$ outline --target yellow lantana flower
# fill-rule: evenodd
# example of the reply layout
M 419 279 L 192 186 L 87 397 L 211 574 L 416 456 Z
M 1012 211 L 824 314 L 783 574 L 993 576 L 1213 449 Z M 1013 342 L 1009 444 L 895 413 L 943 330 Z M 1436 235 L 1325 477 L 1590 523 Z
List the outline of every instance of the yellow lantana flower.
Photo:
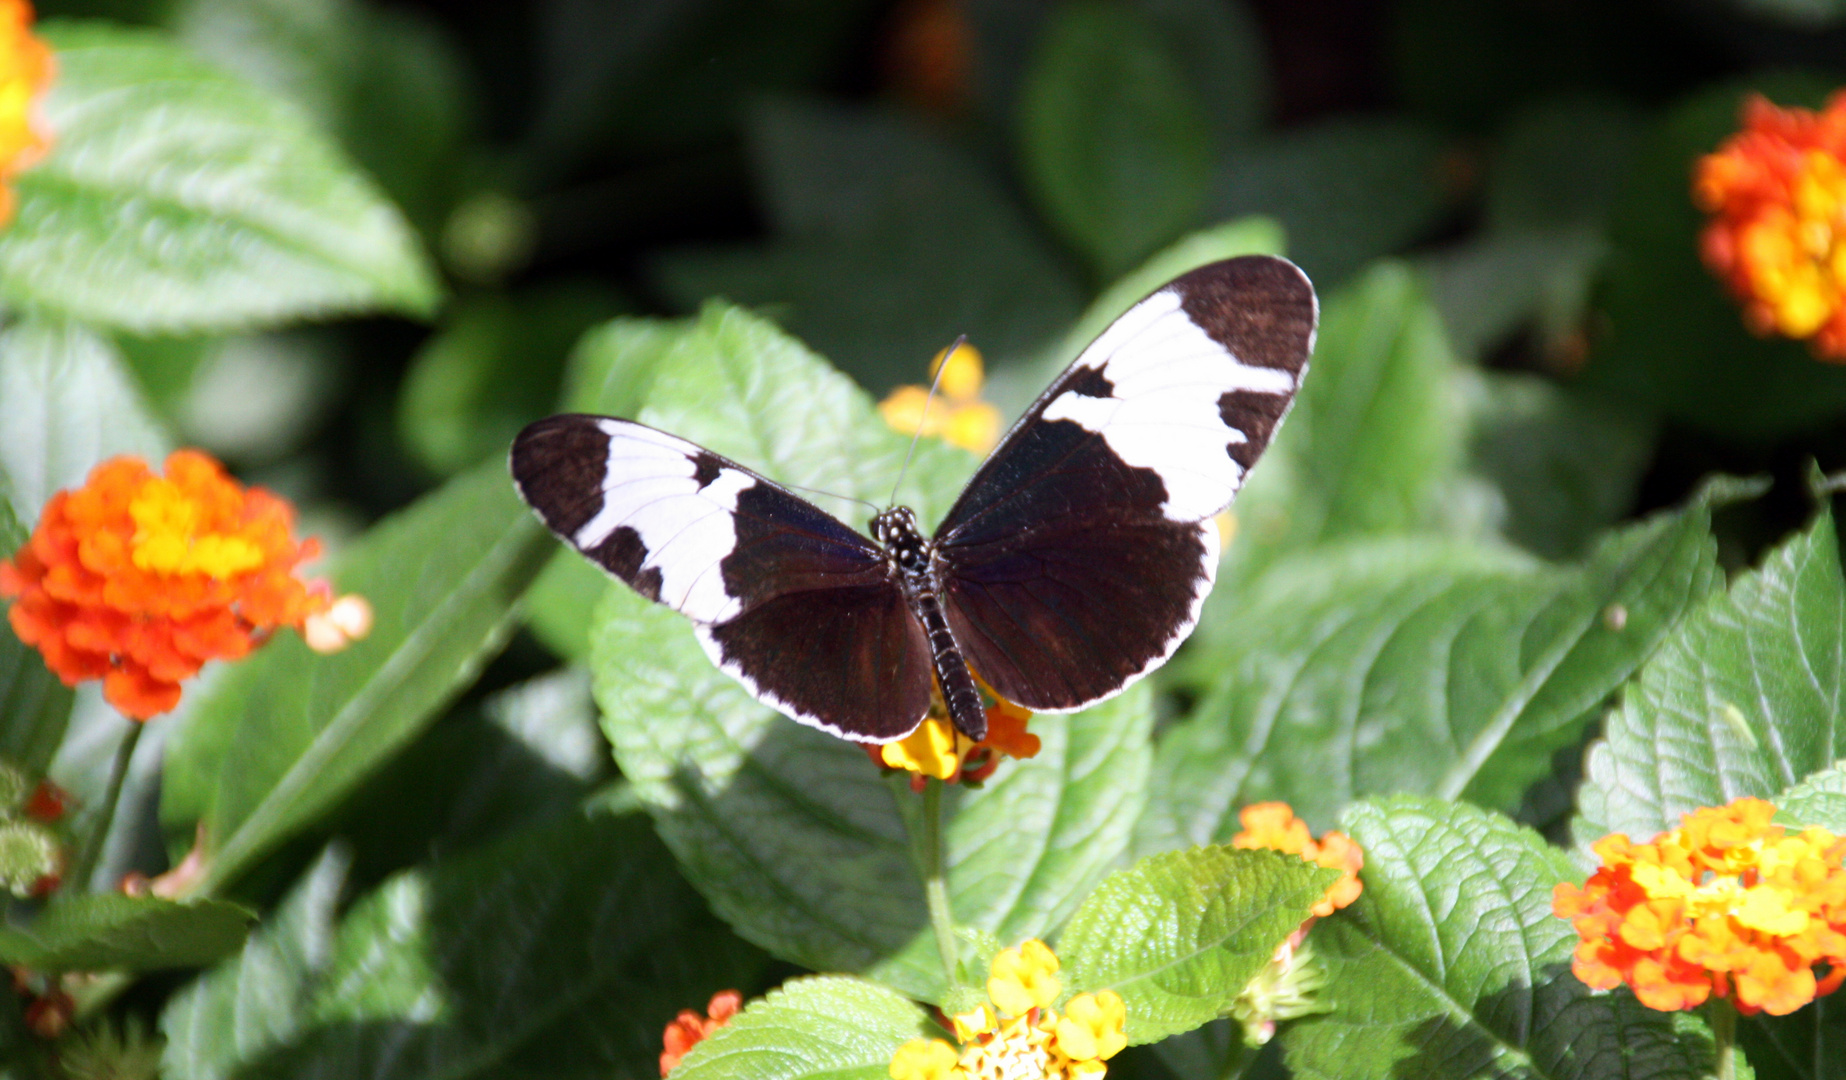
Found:
M 975 346 L 964 344 L 937 354 L 928 368 L 932 379 L 947 360 L 938 385 L 942 400 L 930 406 L 928 387 L 913 385 L 900 386 L 881 402 L 878 409 L 889 426 L 906 436 L 920 431 L 924 436 L 937 437 L 981 455 L 991 450 L 998 441 L 1002 421 L 997 408 L 979 397 L 984 380 L 983 358 Z

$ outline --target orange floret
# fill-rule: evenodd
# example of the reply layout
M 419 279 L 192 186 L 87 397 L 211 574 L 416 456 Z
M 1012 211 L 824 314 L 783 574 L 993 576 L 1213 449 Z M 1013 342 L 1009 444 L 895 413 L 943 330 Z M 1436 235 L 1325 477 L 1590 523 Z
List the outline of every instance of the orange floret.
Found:
M 664 1078 L 677 1066 L 686 1053 L 716 1030 L 726 1025 L 739 1011 L 742 1001 L 741 994 L 733 989 L 717 992 L 711 999 L 704 1017 L 692 1010 L 682 1010 L 674 1020 L 668 1023 L 663 1033 L 663 1049 L 659 1058 L 660 1075 Z
M 1640 845 L 1617 833 L 1592 846 L 1602 865 L 1582 888 L 1563 882 L 1554 888 L 1553 913 L 1570 920 L 1581 939 L 1573 958 L 1573 972 L 1589 987 L 1606 990 L 1626 982 L 1644 1005 L 1661 1010 L 1691 1009 L 1713 996 L 1733 998 L 1740 1012 L 1784 1014 L 1836 989 L 1846 974 L 1846 841 L 1813 827 L 1793 836 L 1771 820 L 1776 809 L 1764 800 L 1744 798 L 1720 808 L 1701 809 L 1683 816 L 1681 826 Z
M 1338 831 L 1330 831 L 1319 841 L 1314 840 L 1306 823 L 1295 816 L 1288 803 L 1276 801 L 1248 805 L 1238 813 L 1243 829 L 1232 838 L 1232 846 L 1242 849 L 1270 849 L 1297 855 L 1320 866 L 1343 871 L 1341 878 L 1334 882 L 1313 909 L 1314 917 L 1325 917 L 1355 901 L 1364 889 L 1357 875 L 1363 867 L 1363 852 L 1351 838 Z
M 68 685 L 101 678 L 105 698 L 124 714 L 141 721 L 175 708 L 182 686 L 208 660 L 242 658 L 280 626 L 296 627 L 329 605 L 327 591 L 296 578 L 294 568 L 319 552 L 315 540 L 295 541 L 291 506 L 265 490 L 237 485 L 216 461 L 199 452 L 181 450 L 168 457 L 165 476 L 157 476 L 138 458 L 122 456 L 97 465 L 81 488 L 59 492 L 49 501 L 30 540 L 9 560 L 0 560 L 0 596 L 14 599 L 8 619 L 21 640 L 39 650 L 47 665 Z
M 39 160 L 51 141 L 36 114 L 39 100 L 53 75 L 54 65 L 49 47 L 32 33 L 33 9 L 26 0 L 0 0 L 0 226 L 11 221 L 16 197 L 6 183 L 20 171 Z
M 1846 363 L 1846 92 L 1835 92 L 1822 111 L 1777 107 L 1759 95 L 1751 95 L 1742 109 L 1743 129 L 1698 163 L 1693 184 L 1693 199 L 1712 216 L 1700 239 L 1702 258 L 1743 304 L 1746 322 L 1753 332 L 1807 340 L 1818 358 Z

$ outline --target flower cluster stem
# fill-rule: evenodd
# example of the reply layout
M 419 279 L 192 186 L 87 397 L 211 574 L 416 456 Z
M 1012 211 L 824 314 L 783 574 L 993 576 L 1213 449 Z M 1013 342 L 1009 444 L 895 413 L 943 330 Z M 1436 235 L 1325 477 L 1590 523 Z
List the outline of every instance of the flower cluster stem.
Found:
M 948 984 L 953 985 L 957 982 L 956 942 L 947 886 L 942 841 L 942 796 L 944 784 L 934 778 L 927 778 L 923 794 L 923 817 L 920 840 L 920 861 L 923 867 L 926 904 Z
M 1708 1017 L 1714 1040 L 1714 1080 L 1736 1080 L 1735 1032 L 1737 1016 L 1736 1008 L 1729 998 L 1713 996 L 1709 1002 Z
M 118 745 L 104 797 L 90 831 L 83 842 L 70 881 L 79 890 L 86 889 L 106 844 L 131 762 L 144 725 L 128 718 L 128 728 Z

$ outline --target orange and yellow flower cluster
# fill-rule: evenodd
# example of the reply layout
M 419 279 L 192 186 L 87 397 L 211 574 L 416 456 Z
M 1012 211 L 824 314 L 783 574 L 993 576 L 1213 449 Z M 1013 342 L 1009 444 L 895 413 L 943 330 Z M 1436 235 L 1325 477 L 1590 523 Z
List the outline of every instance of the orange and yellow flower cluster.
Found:
M 16 199 L 7 184 L 16 173 L 37 161 L 49 144 L 49 137 L 36 120 L 37 101 L 53 76 L 53 60 L 48 46 L 31 32 L 33 9 L 26 0 L 0 0 L 0 226 L 11 220 Z
M 101 678 L 105 699 L 131 718 L 143 720 L 175 708 L 181 698 L 180 682 L 195 675 L 207 660 L 241 658 L 279 626 L 298 627 L 331 605 L 325 586 L 311 587 L 293 574 L 295 566 L 318 551 L 315 541 L 292 538 L 292 508 L 263 489 L 240 487 L 213 459 L 194 451 L 177 451 L 168 458 L 164 477 L 134 457 L 117 457 L 96 467 L 81 488 L 59 492 L 50 499 L 30 540 L 11 560 L 0 560 L 0 596 L 16 599 L 8 615 L 13 629 L 67 685 Z
M 1808 340 L 1817 357 L 1846 363 L 1846 92 L 1835 93 L 1823 111 L 1779 107 L 1754 94 L 1743 107 L 1743 129 L 1698 163 L 1693 186 L 1694 200 L 1712 216 L 1700 239 L 1703 258 L 1744 305 L 1747 323 L 1754 332 Z
M 1660 1011 L 1693 1008 L 1713 996 L 1733 998 L 1740 1013 L 1786 1014 L 1837 988 L 1846 976 L 1846 841 L 1816 827 L 1792 835 L 1771 820 L 1776 808 L 1761 799 L 1741 798 L 1725 807 L 1701 809 L 1683 816 L 1681 826 L 1640 845 L 1617 833 L 1593 845 L 1603 864 L 1582 888 L 1563 882 L 1554 889 L 1553 912 L 1570 921 L 1582 939 L 1574 955 L 1573 972 L 1589 987 L 1607 990 L 1626 982 L 1643 1004 Z
M 1317 841 L 1313 839 L 1306 821 L 1296 818 L 1289 804 L 1277 801 L 1252 804 L 1241 809 L 1238 817 L 1244 828 L 1232 838 L 1232 846 L 1241 849 L 1269 849 L 1297 855 L 1322 867 L 1341 870 L 1343 875 L 1334 882 L 1313 909 L 1314 917 L 1325 917 L 1355 901 L 1364 889 L 1357 875 L 1364 865 L 1362 849 L 1341 831 L 1330 831 Z
M 900 386 L 881 402 L 878 409 L 888 425 L 907 437 L 920 431 L 924 436 L 939 437 L 952 444 L 982 455 L 991 451 L 999 439 L 1001 418 L 997 408 L 979 397 L 984 379 L 983 359 L 977 348 L 964 343 L 936 355 L 929 368 L 932 378 L 937 378 L 943 402 L 932 406 L 928 388 L 915 385 Z
M 713 995 L 708 1004 L 706 1015 L 702 1016 L 693 1010 L 683 1010 L 666 1027 L 663 1034 L 663 1048 L 659 1060 L 660 1076 L 665 1078 L 691 1049 L 718 1029 L 724 1027 L 739 1011 L 742 1001 L 741 994 L 735 990 L 724 990 Z
M 865 747 L 875 763 L 885 768 L 910 771 L 913 788 L 919 788 L 927 776 L 946 782 L 981 783 L 997 769 L 1002 755 L 1020 759 L 1035 757 L 1042 746 L 1039 738 L 1026 730 L 1033 713 L 998 697 L 986 710 L 988 733 L 978 744 L 956 730 L 942 707 L 936 705 L 912 734 L 896 742 Z M 983 682 L 982 691 L 993 696 Z
M 1057 957 L 1042 942 L 1030 939 L 1017 948 L 1002 950 L 993 960 L 987 985 L 988 1001 L 950 1018 L 959 1049 L 941 1039 L 914 1040 L 899 1047 L 888 1068 L 892 1080 L 989 1080 L 1000 1076 L 1012 1080 L 1096 1080 L 1107 1072 L 1105 1062 L 1126 1047 L 1124 1001 L 1112 991 L 1076 995 L 1067 1002 L 1061 1015 L 1051 1008 L 1062 991 Z

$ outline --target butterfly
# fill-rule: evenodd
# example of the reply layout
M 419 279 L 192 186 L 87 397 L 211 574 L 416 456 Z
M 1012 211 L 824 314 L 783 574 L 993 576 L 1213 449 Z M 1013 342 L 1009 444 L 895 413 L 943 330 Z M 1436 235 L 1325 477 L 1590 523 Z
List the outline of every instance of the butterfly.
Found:
M 970 668 L 997 694 L 1032 711 L 1071 712 L 1109 698 L 1165 662 L 1191 632 L 1216 576 L 1220 541 L 1214 516 L 1228 505 L 1288 413 L 1309 363 L 1319 310 L 1307 276 L 1283 258 L 1245 255 L 1184 273 L 1133 306 L 1091 343 L 1014 424 L 965 487 L 932 538 L 924 536 L 911 509 L 898 505 L 871 518 L 869 538 L 767 477 L 686 440 L 630 420 L 578 414 L 552 416 L 525 427 L 510 449 L 511 472 L 521 495 L 551 531 L 638 593 L 688 616 L 707 655 L 757 699 L 801 722 L 858 742 L 886 743 L 913 732 L 938 692 L 956 729 L 978 742 L 987 732 L 982 698 Z

